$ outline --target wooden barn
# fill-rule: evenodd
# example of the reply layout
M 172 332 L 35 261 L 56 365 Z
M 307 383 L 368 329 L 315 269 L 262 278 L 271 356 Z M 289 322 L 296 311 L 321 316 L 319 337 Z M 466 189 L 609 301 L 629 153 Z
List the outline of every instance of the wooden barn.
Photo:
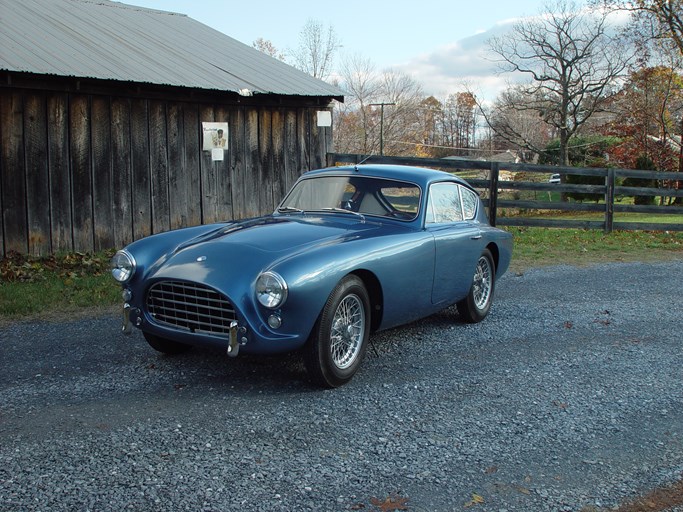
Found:
M 302 172 L 323 166 L 331 143 L 331 117 L 333 100 L 344 101 L 341 91 L 181 14 L 152 10 L 104 0 L 0 0 L 0 244 L 3 256 L 12 251 L 40 255 L 65 251 L 87 252 L 117 247 L 150 234 L 190 225 L 255 216 L 272 211 L 284 192 Z

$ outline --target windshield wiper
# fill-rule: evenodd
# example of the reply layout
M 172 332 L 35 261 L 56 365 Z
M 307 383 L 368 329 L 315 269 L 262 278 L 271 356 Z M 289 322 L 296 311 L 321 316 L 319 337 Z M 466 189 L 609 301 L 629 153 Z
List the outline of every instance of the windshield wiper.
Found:
M 300 213 L 305 214 L 304 210 L 294 207 L 289 206 L 285 206 L 283 207 L 279 207 L 277 208 L 277 212 L 282 213 Z
M 325 211 L 329 211 L 341 213 L 351 214 L 360 217 L 363 222 L 365 221 L 365 216 L 361 213 L 355 211 L 337 207 L 326 207 L 328 208 L 323 208 L 320 210 Z

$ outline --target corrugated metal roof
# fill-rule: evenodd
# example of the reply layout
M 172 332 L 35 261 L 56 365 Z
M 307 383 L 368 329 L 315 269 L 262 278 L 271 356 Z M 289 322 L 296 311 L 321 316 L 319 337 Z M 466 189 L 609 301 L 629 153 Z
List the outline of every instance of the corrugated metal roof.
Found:
M 343 97 L 342 91 L 182 14 L 149 9 L 106 0 L 0 0 L 0 69 L 9 71 L 113 80 L 236 92 L 247 90 L 255 94 Z

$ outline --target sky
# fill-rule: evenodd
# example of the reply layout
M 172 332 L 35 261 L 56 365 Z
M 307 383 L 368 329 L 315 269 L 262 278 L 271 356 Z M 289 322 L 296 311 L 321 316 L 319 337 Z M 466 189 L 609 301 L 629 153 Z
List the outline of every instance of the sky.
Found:
M 297 48 L 302 28 L 308 19 L 313 19 L 327 27 L 332 25 L 342 45 L 337 58 L 356 54 L 372 61 L 378 70 L 391 69 L 411 74 L 424 88 L 425 93 L 441 98 L 464 89 L 464 81 L 485 96 L 495 96 L 504 86 L 505 80 L 496 74 L 496 65 L 482 55 L 487 38 L 504 30 L 521 17 L 538 15 L 546 0 L 486 0 L 482 2 L 455 0 L 422 0 L 410 3 L 393 0 L 348 0 L 328 3 L 317 0 L 269 0 L 253 1 L 215 0 L 123 0 L 128 4 L 184 14 L 248 45 L 261 38 L 271 41 L 276 48 L 284 53 Z

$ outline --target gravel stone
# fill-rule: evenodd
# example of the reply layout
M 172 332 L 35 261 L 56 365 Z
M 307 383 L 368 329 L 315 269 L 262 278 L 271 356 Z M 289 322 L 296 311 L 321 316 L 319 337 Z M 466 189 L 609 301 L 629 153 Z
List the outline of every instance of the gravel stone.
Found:
M 299 355 L 227 358 L 222 352 L 195 350 L 178 358 L 156 354 L 137 331 L 131 338 L 120 334 L 118 317 L 9 324 L 0 331 L 0 511 L 324 511 L 379 510 L 375 503 L 401 498 L 408 510 L 442 512 L 464 509 L 483 511 L 574 511 L 589 507 L 610 508 L 683 477 L 683 347 L 680 324 L 683 307 L 683 261 L 653 264 L 606 264 L 582 268 L 559 266 L 506 275 L 498 282 L 493 310 L 482 324 L 459 324 L 454 307 L 410 325 L 374 335 L 362 368 L 350 384 L 335 390 L 318 390 L 307 383 Z

